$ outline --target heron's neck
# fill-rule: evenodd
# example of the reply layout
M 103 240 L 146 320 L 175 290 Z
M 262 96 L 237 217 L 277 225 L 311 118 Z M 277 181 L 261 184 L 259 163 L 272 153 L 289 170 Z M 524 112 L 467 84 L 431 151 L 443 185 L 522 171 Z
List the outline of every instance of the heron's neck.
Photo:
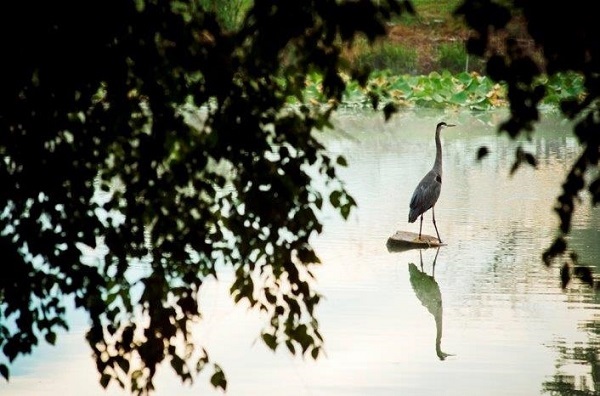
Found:
M 442 171 L 442 148 L 440 136 L 440 129 L 436 130 L 435 138 L 436 148 L 436 156 L 435 158 L 434 169 L 437 170 L 441 175 Z

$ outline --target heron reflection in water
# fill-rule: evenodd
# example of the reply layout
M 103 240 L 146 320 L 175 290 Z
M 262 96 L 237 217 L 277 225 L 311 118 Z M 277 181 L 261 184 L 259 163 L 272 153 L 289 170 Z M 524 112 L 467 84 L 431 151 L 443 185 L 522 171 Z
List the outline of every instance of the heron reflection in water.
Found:
M 428 275 L 423 269 L 423 264 L 422 251 L 419 249 L 420 259 L 420 269 L 413 263 L 409 263 L 409 268 L 410 282 L 417 297 L 420 301 L 434 317 L 436 326 L 436 340 L 435 345 L 436 349 L 436 353 L 440 360 L 445 360 L 446 356 L 453 356 L 446 353 L 441 350 L 441 344 L 443 325 L 442 320 L 443 312 L 441 291 L 438 284 L 434 278 L 435 266 L 439 251 L 439 247 L 437 249 L 432 267 L 432 275 Z

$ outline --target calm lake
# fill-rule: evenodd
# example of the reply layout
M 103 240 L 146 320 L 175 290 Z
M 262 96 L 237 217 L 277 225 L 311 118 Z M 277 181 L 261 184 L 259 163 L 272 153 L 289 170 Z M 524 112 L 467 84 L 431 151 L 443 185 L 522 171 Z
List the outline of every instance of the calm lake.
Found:
M 316 310 L 327 353 L 316 361 L 290 355 L 284 347 L 273 354 L 260 340 L 263 317 L 232 304 L 227 294 L 233 274 L 222 272 L 220 282 L 207 282 L 202 292 L 204 320 L 199 326 L 198 339 L 228 375 L 228 395 L 536 395 L 599 394 L 600 388 L 600 297 L 576 280 L 565 291 L 561 288 L 558 266 L 546 267 L 540 257 L 555 235 L 558 222 L 552 209 L 564 175 L 580 150 L 568 124 L 557 115 L 545 114 L 532 140 L 513 141 L 497 132 L 497 125 L 505 119 L 502 112 L 408 111 L 384 122 L 382 116 L 369 113 L 341 113 L 336 119 L 336 130 L 327 132 L 326 145 L 335 154 L 344 154 L 350 165 L 339 173 L 359 205 L 346 222 L 330 210 L 324 213 L 324 232 L 313 240 L 323 264 L 315 269 L 317 290 L 326 297 Z M 84 337 L 87 325 L 84 314 L 72 312 L 71 332 L 60 335 L 56 346 L 43 345 L 13 364 L 10 383 L 0 382 L 0 395 L 127 395 L 114 385 L 103 391 Z M 446 246 L 437 249 L 389 251 L 386 240 L 398 230 L 418 232 L 420 223 L 407 223 L 409 202 L 415 186 L 433 164 L 435 154 L 434 129 L 441 120 L 458 126 L 442 131 L 444 176 L 442 192 L 435 209 L 438 230 Z M 574 218 L 570 245 L 577 250 L 581 262 L 600 270 L 600 210 L 591 208 L 587 195 L 583 196 Z M 182 385 L 165 364 L 156 378 L 157 395 L 219 395 L 209 384 L 207 373 L 199 377 L 194 385 Z M 509 173 L 518 144 L 538 156 L 538 169 L 523 165 L 511 178 Z M 424 217 L 423 234 L 435 235 L 430 210 Z M 476 160 L 477 149 L 484 144 L 491 152 L 481 163 Z M 140 263 L 138 271 L 148 270 Z

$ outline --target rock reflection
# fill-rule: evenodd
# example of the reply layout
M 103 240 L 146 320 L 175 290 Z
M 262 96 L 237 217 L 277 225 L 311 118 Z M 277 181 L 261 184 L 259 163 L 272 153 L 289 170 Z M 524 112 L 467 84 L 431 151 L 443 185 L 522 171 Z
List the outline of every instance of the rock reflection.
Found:
M 422 251 L 419 249 L 420 259 L 420 269 L 413 263 L 409 263 L 409 267 L 410 282 L 417 297 L 420 301 L 434 317 L 436 326 L 436 339 L 435 343 L 436 353 L 440 360 L 445 360 L 445 358 L 452 355 L 441 351 L 441 344 L 443 325 L 443 311 L 441 291 L 437 282 L 434 277 L 435 266 L 439 251 L 438 247 L 432 265 L 432 272 L 430 276 L 423 270 L 423 262 Z

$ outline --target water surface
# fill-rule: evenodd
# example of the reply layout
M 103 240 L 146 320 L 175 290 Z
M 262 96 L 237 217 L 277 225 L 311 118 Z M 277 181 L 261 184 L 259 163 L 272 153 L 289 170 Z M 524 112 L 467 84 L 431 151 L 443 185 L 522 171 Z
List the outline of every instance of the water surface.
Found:
M 532 139 L 515 142 L 495 131 L 503 113 L 420 112 L 409 111 L 385 123 L 380 116 L 362 113 L 341 114 L 336 120 L 336 128 L 324 141 L 333 154 L 345 154 L 350 166 L 339 173 L 359 205 L 346 222 L 329 210 L 324 214 L 325 232 L 313 240 L 323 263 L 316 271 L 316 287 L 325 297 L 317 311 L 327 354 L 316 361 L 291 356 L 284 348 L 273 354 L 259 339 L 262 320 L 258 314 L 233 305 L 227 295 L 232 275 L 224 273 L 220 282 L 207 283 L 202 293 L 205 320 L 198 329 L 198 339 L 228 374 L 228 395 L 537 395 L 560 386 L 595 394 L 600 386 L 592 371 L 599 372 L 600 299 L 577 281 L 562 291 L 557 267 L 544 267 L 540 254 L 551 243 L 558 223 L 552 209 L 563 176 L 579 151 L 569 125 L 556 116 L 546 115 Z M 126 395 L 114 386 L 103 392 L 83 336 L 87 325 L 81 314 L 74 313 L 72 331 L 60 337 L 56 347 L 42 346 L 32 355 L 16 361 L 10 384 L 0 383 L 0 395 Z M 408 224 L 408 203 L 418 181 L 431 168 L 435 154 L 434 129 L 439 120 L 458 125 L 443 131 L 444 177 L 441 196 L 435 209 L 438 229 L 446 245 L 440 249 L 389 251 L 385 242 L 397 230 L 418 232 L 418 223 Z M 591 208 L 585 196 L 574 219 L 572 241 L 583 262 L 596 266 L 600 261 L 600 210 Z M 205 375 L 192 386 L 181 385 L 165 365 L 156 378 L 157 395 L 222 394 L 211 388 Z M 521 167 L 512 178 L 509 173 L 518 143 L 538 156 L 539 168 Z M 430 211 L 425 216 L 423 232 L 435 236 Z M 484 144 L 491 154 L 481 162 L 475 161 L 477 149 Z

